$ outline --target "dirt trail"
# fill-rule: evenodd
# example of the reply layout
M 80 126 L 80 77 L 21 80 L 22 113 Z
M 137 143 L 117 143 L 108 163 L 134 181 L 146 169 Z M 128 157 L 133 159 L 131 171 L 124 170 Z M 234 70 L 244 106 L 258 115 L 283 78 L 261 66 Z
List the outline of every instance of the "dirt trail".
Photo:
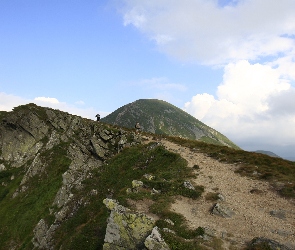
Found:
M 198 175 L 196 179 L 190 180 L 196 185 L 204 185 L 205 191 L 201 198 L 195 201 L 190 199 L 184 198 L 177 200 L 172 206 L 172 210 L 185 216 L 188 221 L 188 225 L 193 228 L 202 227 L 206 228 L 219 238 L 223 238 L 225 242 L 236 245 L 237 249 L 243 246 L 246 241 L 249 241 L 255 237 L 264 237 L 275 240 L 290 247 L 295 250 L 295 212 L 294 201 L 287 200 L 279 196 L 271 190 L 270 185 L 266 182 L 251 179 L 247 177 L 243 177 L 233 172 L 238 166 L 231 164 L 227 164 L 221 163 L 201 153 L 195 152 L 163 139 L 161 142 L 168 150 L 179 153 L 182 157 L 188 161 L 188 166 L 192 167 L 197 164 L 201 169 L 195 171 Z M 225 197 L 225 201 L 221 202 L 232 209 L 235 214 L 232 218 L 224 218 L 211 214 L 210 211 L 214 203 L 205 199 L 205 197 L 208 192 L 220 193 Z M 284 214 L 285 218 L 281 219 L 271 215 L 271 211 L 278 211 Z M 250 190 L 259 190 L 259 193 L 251 193 Z

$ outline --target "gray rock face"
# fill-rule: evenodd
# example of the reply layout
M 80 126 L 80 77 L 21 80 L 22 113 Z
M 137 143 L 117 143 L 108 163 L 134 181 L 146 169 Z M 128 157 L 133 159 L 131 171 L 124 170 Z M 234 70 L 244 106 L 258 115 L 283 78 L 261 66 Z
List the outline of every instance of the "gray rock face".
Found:
M 162 238 L 160 233 L 158 227 L 154 227 L 151 234 L 147 237 L 144 243 L 145 247 L 149 250 L 168 250 L 170 249 L 163 239 Z
M 143 249 L 145 240 L 152 230 L 155 222 L 153 219 L 144 214 L 130 211 L 129 209 L 119 205 L 117 201 L 106 198 L 103 202 L 111 212 L 108 221 L 103 248 L 104 250 L 115 249 Z
M 56 225 L 52 225 L 50 228 L 43 219 L 41 219 L 36 226 L 33 231 L 34 232 L 34 236 L 32 240 L 32 242 L 35 248 L 42 249 L 54 249 L 53 234 L 57 227 Z
M 255 249 L 253 248 L 257 246 L 264 247 L 264 249 L 277 250 L 290 250 L 292 249 L 288 247 L 284 245 L 283 245 L 276 241 L 261 237 L 256 237 L 258 238 L 254 238 L 250 243 L 250 249 Z
M 39 150 L 43 146 L 39 142 L 48 132 L 48 127 L 37 115 L 32 112 L 26 113 L 21 111 L 18 113 L 13 113 L 5 118 L 2 122 L 2 126 L 0 128 L 0 148 L 2 151 L 2 157 L 5 161 L 9 161 L 14 167 L 18 167 L 22 165 L 26 159 L 33 157 Z
M 212 214 L 220 216 L 224 218 L 230 218 L 236 214 L 231 210 L 231 209 L 224 205 L 219 203 L 217 203 L 213 206 L 212 213 Z
M 92 176 L 92 171 L 102 166 L 103 162 L 117 153 L 118 141 L 120 141 L 120 147 L 123 148 L 127 145 L 137 144 L 141 143 L 140 137 L 132 137 L 132 132 L 129 133 L 123 130 L 118 131 L 110 128 L 106 125 L 92 121 L 57 110 L 39 107 L 33 104 L 19 107 L 12 112 L 9 112 L 0 122 L 0 171 L 5 171 L 10 168 L 21 168 L 24 174 L 19 187 L 13 192 L 12 199 L 20 194 L 28 191 L 31 179 L 47 174 L 48 168 L 46 157 L 50 158 L 51 152 L 55 146 L 61 146 L 65 150 L 67 159 L 70 159 L 69 167 L 61 175 L 60 188 L 56 193 L 49 213 L 54 216 L 54 221 L 50 224 L 46 224 L 45 220 L 41 219 L 34 229 L 34 236 L 32 241 L 35 247 L 39 249 L 55 249 L 53 236 L 57 228 L 66 220 L 75 213 L 82 204 L 86 204 L 88 196 L 79 200 L 75 199 L 74 190 L 79 190 L 83 189 L 83 181 Z

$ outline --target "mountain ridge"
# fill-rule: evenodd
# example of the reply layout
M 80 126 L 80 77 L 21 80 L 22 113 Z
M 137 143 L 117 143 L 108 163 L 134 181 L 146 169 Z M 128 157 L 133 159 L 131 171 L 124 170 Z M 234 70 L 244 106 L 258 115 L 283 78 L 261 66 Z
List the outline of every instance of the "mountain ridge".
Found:
M 141 133 L 137 134 L 132 130 L 87 119 L 54 109 L 40 107 L 34 104 L 18 106 L 11 112 L 0 112 L 0 249 L 69 249 L 73 250 L 86 249 L 116 249 L 124 244 L 125 249 L 146 249 L 153 250 L 152 245 L 162 242 L 162 247 L 173 249 L 224 250 L 229 249 L 240 250 L 239 245 L 248 250 L 255 249 L 254 244 L 271 244 L 282 249 L 292 249 L 278 243 L 294 246 L 292 226 L 295 222 L 290 213 L 295 194 L 295 164 L 285 160 L 194 140 L 189 140 L 178 137 Z M 272 216 L 271 222 L 280 217 L 276 224 L 270 223 L 272 231 L 262 235 L 264 224 L 259 223 L 256 242 L 250 240 L 254 233 L 246 233 L 247 238 L 235 232 L 234 227 L 228 229 L 228 234 L 223 230 L 221 236 L 217 221 L 241 223 L 255 222 L 256 212 L 268 218 Z M 260 196 L 266 197 L 271 193 L 271 200 L 278 201 L 280 196 L 286 197 L 282 202 L 267 205 L 265 209 L 256 211 Z M 204 212 L 208 221 L 209 228 L 192 218 L 189 228 L 186 219 L 198 212 Z M 243 217 L 243 211 L 252 206 L 247 200 L 255 201 L 251 213 Z M 221 217 L 219 211 L 226 205 L 229 219 Z M 155 214 L 153 221 L 145 215 Z M 231 213 L 232 207 L 236 212 L 236 216 Z M 240 199 L 249 195 L 251 199 Z M 214 217 L 213 224 L 208 220 Z M 241 207 L 242 200 L 247 203 Z M 262 236 L 270 236 L 268 240 Z M 242 218 L 252 218 L 246 221 Z M 251 223 L 246 225 L 251 229 Z M 202 205 L 205 209 L 200 211 Z
M 240 148 L 219 132 L 203 123 L 189 114 L 177 107 L 165 101 L 154 99 L 140 99 L 131 103 L 127 104 L 116 110 L 107 116 L 101 119 L 102 122 L 129 128 L 134 128 L 135 123 L 139 122 L 142 128 L 142 131 L 158 134 L 183 137 L 181 138 L 193 139 L 215 144 L 229 146 L 240 150 Z

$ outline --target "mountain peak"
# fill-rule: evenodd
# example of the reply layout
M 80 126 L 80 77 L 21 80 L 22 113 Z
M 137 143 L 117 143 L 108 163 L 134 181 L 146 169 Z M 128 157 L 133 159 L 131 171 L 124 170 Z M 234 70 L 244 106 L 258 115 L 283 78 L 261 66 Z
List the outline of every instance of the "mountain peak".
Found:
M 238 149 L 239 147 L 237 146 L 226 137 L 214 129 L 208 126 L 192 116 L 181 109 L 165 101 L 156 99 L 140 99 L 123 106 L 102 119 L 103 122 L 128 128 L 134 128 L 135 123 L 139 122 L 143 131 L 145 132 L 165 135 L 172 136 L 176 136 L 188 139 L 198 140 L 214 144 L 232 147 Z

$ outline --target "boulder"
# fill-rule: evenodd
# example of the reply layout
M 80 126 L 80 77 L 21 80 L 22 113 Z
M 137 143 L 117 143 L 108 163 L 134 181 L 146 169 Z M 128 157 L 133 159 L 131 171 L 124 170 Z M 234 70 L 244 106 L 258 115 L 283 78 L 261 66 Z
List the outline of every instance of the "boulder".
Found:
M 235 215 L 235 214 L 231 209 L 224 205 L 219 203 L 217 203 L 213 206 L 212 210 L 212 214 L 220 216 L 224 218 L 230 218 Z
M 252 240 L 249 245 L 249 250 L 254 249 L 261 249 L 278 250 L 290 250 L 292 249 L 288 247 L 284 245 L 283 245 L 276 241 L 262 237 L 257 237 Z
M 3 171 L 7 170 L 6 169 L 5 165 L 4 164 L 0 164 L 0 172 Z
M 150 174 L 144 174 L 144 178 L 148 179 L 146 180 L 151 180 L 155 179 L 155 176 L 154 176 Z
M 132 188 L 139 188 L 143 187 L 143 182 L 142 181 L 134 180 L 132 182 Z
M 130 249 L 128 250 L 137 249 L 143 249 L 145 240 L 152 230 L 156 221 L 144 214 L 131 211 L 131 210 L 121 205 L 115 200 L 106 198 L 103 202 L 106 206 L 111 212 L 107 222 L 107 225 L 103 248 L 104 250 L 113 249 Z
M 184 181 L 183 186 L 184 184 L 184 187 L 191 190 L 195 190 L 194 186 L 192 185 L 190 181 Z
M 270 215 L 274 217 L 276 217 L 280 219 L 284 219 L 282 220 L 286 219 L 286 212 L 282 210 L 278 210 L 278 211 L 276 210 L 272 210 L 274 211 L 270 211 Z
M 144 243 L 145 247 L 149 250 L 166 250 L 170 249 L 168 245 L 166 243 L 162 238 L 160 233 L 158 229 L 158 227 L 154 227 L 151 234 L 147 237 Z

